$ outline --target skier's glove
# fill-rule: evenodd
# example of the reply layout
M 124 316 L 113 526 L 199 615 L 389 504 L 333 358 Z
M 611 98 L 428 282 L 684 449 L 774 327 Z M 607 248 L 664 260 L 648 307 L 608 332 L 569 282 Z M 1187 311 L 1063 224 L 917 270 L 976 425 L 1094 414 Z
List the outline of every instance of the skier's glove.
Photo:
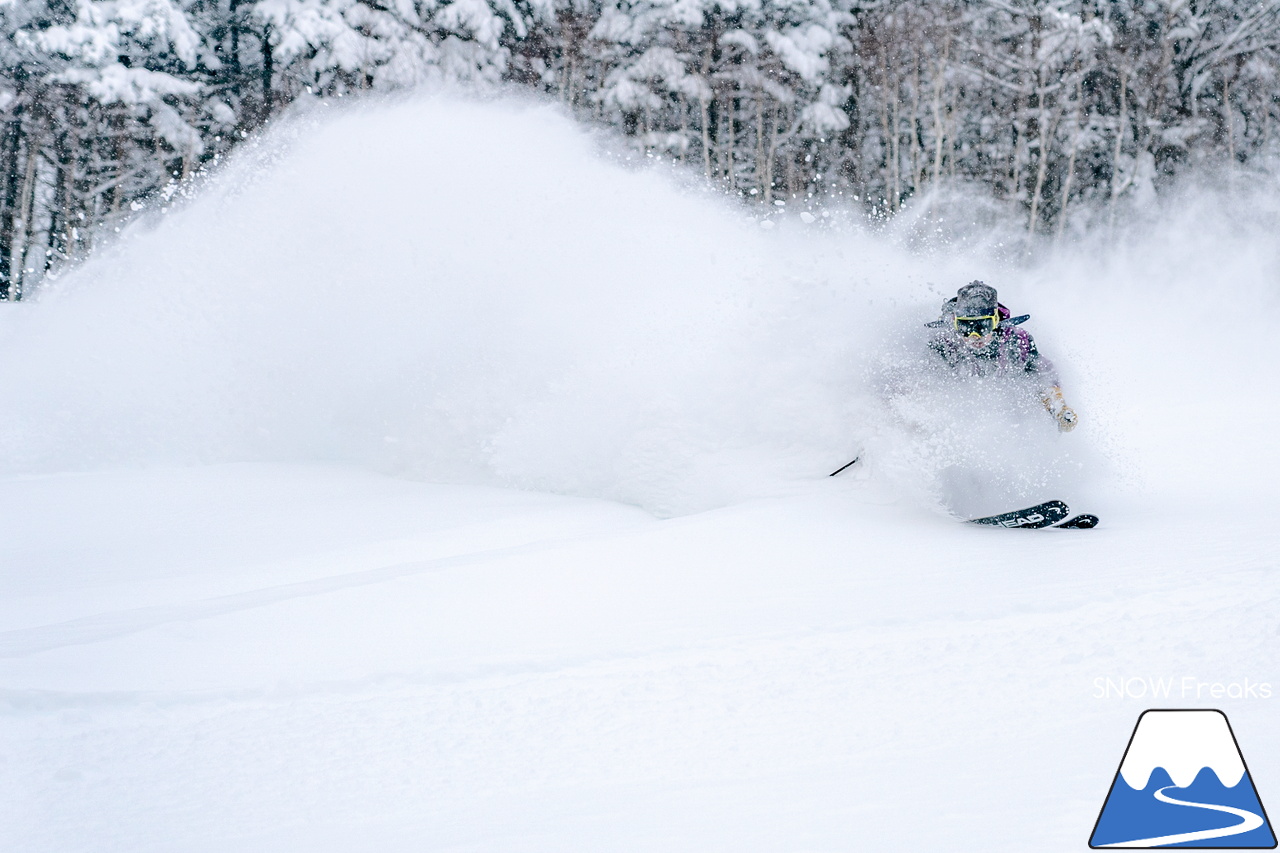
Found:
M 1042 393 L 1041 400 L 1048 412 L 1055 418 L 1060 432 L 1069 432 L 1076 427 L 1078 419 L 1076 413 L 1066 403 L 1060 387 L 1053 386 Z

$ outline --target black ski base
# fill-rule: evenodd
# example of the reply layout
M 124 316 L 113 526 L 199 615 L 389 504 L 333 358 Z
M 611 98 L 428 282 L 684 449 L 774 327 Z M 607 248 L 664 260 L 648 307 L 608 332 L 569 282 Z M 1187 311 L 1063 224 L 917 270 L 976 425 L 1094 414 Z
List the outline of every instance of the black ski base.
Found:
M 1099 518 L 1091 514 L 1080 514 L 1060 524 L 1056 525 L 1056 529 L 1090 529 L 1096 527 L 1099 522 Z
M 1058 500 L 1053 500 L 1027 508 L 976 519 L 970 519 L 969 523 L 1013 529 L 1037 529 L 1051 526 L 1067 517 L 1069 510 L 1067 504 Z

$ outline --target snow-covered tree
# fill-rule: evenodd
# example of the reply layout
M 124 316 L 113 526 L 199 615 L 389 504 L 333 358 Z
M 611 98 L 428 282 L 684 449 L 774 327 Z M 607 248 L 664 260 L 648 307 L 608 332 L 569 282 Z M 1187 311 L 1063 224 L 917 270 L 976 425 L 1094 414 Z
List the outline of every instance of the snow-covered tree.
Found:
M 914 196 L 952 180 L 977 184 L 1025 212 L 1028 234 L 1061 234 L 1070 222 L 1112 215 L 1130 199 L 1149 198 L 1185 168 L 1219 163 L 1238 170 L 1275 164 L 1280 138 L 1280 0 L 450 0 L 0 0 L 0 299 L 16 298 L 48 272 L 89 249 L 95 234 L 115 227 L 134 205 L 188 175 L 300 97 L 343 97 L 434 82 L 529 86 L 559 100 L 584 120 L 612 126 L 646 154 L 679 159 L 731 193 L 770 204 L 830 196 L 855 199 L 874 215 L 892 215 Z
M 206 139 L 223 131 L 235 119 L 225 104 L 207 98 L 199 71 L 217 61 L 176 0 L 78 0 L 73 4 L 29 1 L 0 6 L 6 39 L 5 74 L 4 207 L 0 225 L 0 295 L 15 299 L 27 285 L 89 247 L 94 234 L 121 216 L 140 197 L 191 171 L 206 152 Z

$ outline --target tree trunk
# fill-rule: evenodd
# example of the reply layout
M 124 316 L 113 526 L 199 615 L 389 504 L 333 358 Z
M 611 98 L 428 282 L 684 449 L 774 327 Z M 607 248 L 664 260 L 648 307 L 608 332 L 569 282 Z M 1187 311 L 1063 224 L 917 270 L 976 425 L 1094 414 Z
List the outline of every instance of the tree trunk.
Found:
M 1064 179 L 1058 216 L 1058 225 L 1056 237 L 1056 241 L 1060 242 L 1064 232 L 1066 221 L 1066 216 L 1074 175 L 1075 166 L 1082 132 L 1080 125 L 1080 104 L 1082 93 L 1082 79 L 1077 77 L 1075 107 L 1073 120 L 1074 130 L 1065 179 Z
M 701 137 L 703 153 L 704 170 L 706 177 L 711 178 L 711 157 L 710 152 L 711 144 L 709 126 L 709 106 L 707 97 L 700 97 Z M 708 79 L 711 57 L 711 49 L 709 45 L 703 53 L 701 61 L 701 75 L 704 82 Z
M 1040 200 L 1047 172 L 1047 164 L 1052 135 L 1054 130 L 1054 123 L 1049 110 L 1045 105 L 1043 71 L 1037 75 L 1038 104 L 1037 131 L 1037 169 L 1031 201 L 1028 232 L 1029 236 L 1035 234 Z
M 901 197 L 901 156 L 900 145 L 901 141 L 900 122 L 900 103 L 896 90 L 892 106 L 892 135 L 891 139 L 892 159 L 892 166 L 891 170 L 892 182 L 891 209 L 894 213 L 898 210 Z
M 1047 165 L 1052 134 L 1056 125 L 1056 118 L 1046 111 L 1042 111 L 1038 144 L 1037 169 L 1031 201 L 1028 234 L 1035 235 L 1037 228 L 1040 202 L 1047 173 Z
M 21 106 L 19 106 L 7 126 L 4 138 L 3 159 L 4 189 L 3 208 L 0 212 L 0 300 L 6 300 L 10 298 L 15 268 L 13 257 L 15 228 L 19 215 L 17 208 L 18 192 L 21 181 L 19 170 L 19 149 L 22 141 Z
M 921 144 L 919 123 L 921 78 L 920 69 L 921 62 L 917 45 L 913 51 L 913 84 L 910 121 L 910 141 L 909 150 L 911 162 L 911 181 L 910 192 L 914 195 L 921 183 L 922 161 L 923 148 Z
M 765 180 L 765 164 L 764 160 L 765 142 L 765 111 L 764 104 L 766 96 L 762 89 L 757 100 L 757 138 L 755 179 L 760 188 L 762 199 L 766 197 L 764 184 Z
M 884 187 L 883 193 L 886 210 L 892 210 L 892 171 L 893 149 L 891 142 L 892 131 L 889 110 L 887 66 L 883 69 L 885 74 L 881 91 L 881 107 L 882 145 L 884 152 L 883 181 Z
M 932 182 L 936 188 L 940 180 L 941 172 L 943 145 L 946 134 L 942 112 L 942 102 L 946 87 L 946 79 L 945 74 L 949 56 L 950 34 L 944 39 L 943 54 L 937 65 L 938 71 L 935 81 L 932 108 L 934 123 L 935 141 L 932 171 Z
M 711 156 L 710 151 L 711 147 L 709 129 L 709 113 L 708 102 L 706 98 L 701 98 L 700 103 L 701 131 L 701 139 L 705 176 L 710 178 L 712 173 L 711 164 Z
M 1016 200 L 1021 192 L 1022 168 L 1022 151 L 1025 135 L 1019 126 L 1018 117 L 1021 107 L 1021 101 L 1019 97 L 1015 97 L 1013 106 L 1014 120 L 1011 125 L 1014 138 L 1014 143 L 1012 155 L 1011 198 Z
M 262 119 L 264 123 L 269 119 L 273 111 L 273 103 L 272 80 L 274 71 L 273 64 L 273 50 L 270 39 L 271 33 L 271 27 L 268 23 L 264 28 L 262 36 L 262 56 L 261 78 L 263 105 L 263 115 Z
M 778 110 L 770 110 L 771 115 L 770 140 L 767 151 L 764 190 L 766 205 L 773 202 L 773 173 L 778 142 Z
M 727 186 L 730 191 L 736 190 L 735 172 L 736 138 L 735 130 L 736 104 L 736 99 L 731 95 L 728 99 L 729 108 L 727 126 L 728 130 L 727 147 Z
M 11 277 L 10 298 L 17 300 L 21 299 L 27 271 L 25 266 L 27 251 L 31 230 L 30 226 L 34 208 L 35 183 L 40 147 L 40 139 L 44 129 L 36 125 L 28 134 L 25 171 L 18 201 L 18 213 L 21 219 L 21 225 L 14 237 L 12 249 L 16 266 Z
M 1122 66 L 1119 70 L 1119 111 L 1116 136 L 1112 163 L 1112 167 L 1108 230 L 1114 236 L 1116 207 L 1120 193 L 1123 188 L 1120 177 L 1120 160 L 1126 127 L 1127 111 L 1127 83 L 1125 70 Z
M 70 130 L 56 137 L 54 149 L 57 162 L 55 170 L 54 187 L 54 195 L 48 211 L 49 222 L 43 271 L 46 275 L 54 267 L 56 261 L 66 260 L 70 225 L 68 210 L 70 204 L 69 191 L 74 172 L 74 161 L 71 155 Z
M 236 95 L 242 95 L 240 84 L 241 75 L 240 52 L 240 33 L 241 29 L 240 16 L 236 13 L 241 0 L 229 0 L 230 24 L 229 31 L 230 47 L 227 65 L 230 88 Z
M 1223 84 L 1223 110 L 1225 118 L 1225 131 L 1228 150 L 1228 158 L 1229 168 L 1234 172 L 1235 163 L 1234 124 L 1230 96 L 1230 81 L 1224 77 Z
M 686 102 L 683 94 L 680 94 L 678 98 L 680 118 L 680 134 L 679 163 L 684 164 L 686 160 L 686 154 L 688 146 L 688 114 Z

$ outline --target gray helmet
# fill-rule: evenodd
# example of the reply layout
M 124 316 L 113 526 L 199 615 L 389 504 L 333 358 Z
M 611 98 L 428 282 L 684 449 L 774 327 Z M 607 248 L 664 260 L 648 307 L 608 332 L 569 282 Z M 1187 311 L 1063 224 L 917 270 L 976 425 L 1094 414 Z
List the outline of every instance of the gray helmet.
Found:
M 949 313 L 957 317 L 977 317 L 996 316 L 998 311 L 997 291 L 992 287 L 980 281 L 975 280 L 959 289 L 954 300 L 949 302 Z

